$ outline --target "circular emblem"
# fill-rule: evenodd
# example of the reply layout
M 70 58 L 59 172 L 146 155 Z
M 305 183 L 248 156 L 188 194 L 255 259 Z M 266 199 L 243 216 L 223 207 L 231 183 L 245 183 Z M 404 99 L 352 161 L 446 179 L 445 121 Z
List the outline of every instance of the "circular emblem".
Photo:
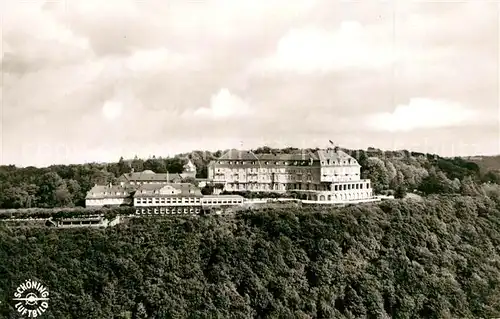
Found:
M 15 308 L 21 315 L 30 318 L 35 318 L 39 317 L 46 311 L 48 307 L 49 295 L 49 291 L 44 285 L 39 282 L 31 280 L 26 280 L 25 282 L 18 286 L 14 294 L 13 300 L 16 301 Z

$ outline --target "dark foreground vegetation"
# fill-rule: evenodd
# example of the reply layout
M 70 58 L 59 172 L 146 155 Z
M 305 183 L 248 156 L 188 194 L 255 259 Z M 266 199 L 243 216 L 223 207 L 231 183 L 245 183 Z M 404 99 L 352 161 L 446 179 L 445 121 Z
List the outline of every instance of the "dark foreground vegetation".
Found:
M 0 222 L 0 318 L 15 318 L 15 311 L 11 299 L 16 286 L 27 279 L 40 280 L 50 289 L 50 303 L 45 318 L 374 318 L 491 318 L 500 316 L 500 205 L 498 194 L 493 192 L 489 196 L 431 196 L 419 201 L 401 200 L 340 208 L 284 208 L 227 216 L 187 217 L 157 219 L 144 218 L 103 230 L 81 229 L 62 230 L 41 228 L 10 229 Z

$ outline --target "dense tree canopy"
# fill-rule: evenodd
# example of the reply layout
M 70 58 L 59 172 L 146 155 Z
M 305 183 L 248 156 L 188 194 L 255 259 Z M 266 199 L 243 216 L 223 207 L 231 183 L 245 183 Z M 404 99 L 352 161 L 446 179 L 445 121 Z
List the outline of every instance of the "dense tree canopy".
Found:
M 277 208 L 244 213 L 233 216 L 217 216 L 137 219 L 105 230 L 32 228 L 7 228 L 0 223 L 0 300 L 8 301 L 18 284 L 30 278 L 44 282 L 51 291 L 49 309 L 44 318 L 343 318 L 491 318 L 500 316 L 500 231 L 500 207 L 498 186 L 489 185 L 488 196 L 477 197 L 434 195 L 419 201 L 409 199 L 339 208 Z M 14 312 L 13 303 L 3 302 L 0 306 L 0 317 L 11 318 Z

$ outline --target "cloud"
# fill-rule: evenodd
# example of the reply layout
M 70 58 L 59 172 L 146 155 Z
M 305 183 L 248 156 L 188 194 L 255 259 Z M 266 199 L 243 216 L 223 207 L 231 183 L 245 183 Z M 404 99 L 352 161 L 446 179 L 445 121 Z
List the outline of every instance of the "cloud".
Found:
M 61 23 L 49 12 L 42 10 L 42 2 L 38 3 L 26 3 L 11 1 L 7 1 L 5 7 L 5 11 L 2 15 L 3 19 L 2 24 L 2 39 L 3 47 L 8 48 L 8 51 L 4 51 L 4 55 L 2 59 L 2 65 L 4 72 L 24 72 L 26 66 L 33 66 L 39 69 L 49 66 L 56 66 L 63 63 L 70 63 L 85 58 L 89 58 L 92 54 L 89 43 L 87 38 L 76 35 L 68 26 Z
M 173 69 L 181 67 L 193 67 L 196 62 L 196 58 L 186 56 L 170 51 L 165 48 L 158 48 L 160 49 L 142 50 L 135 52 L 125 60 L 126 67 L 134 72 L 154 71 L 157 72 L 168 69 Z
M 223 88 L 216 94 L 211 97 L 210 102 L 210 107 L 206 108 L 201 108 L 194 111 L 194 116 L 206 117 L 216 119 L 233 118 L 242 117 L 250 114 L 250 108 L 246 101 L 235 95 L 230 92 L 227 88 Z
M 347 68 L 377 68 L 391 64 L 395 58 L 389 40 L 379 36 L 375 40 L 372 34 L 357 21 L 344 21 L 337 30 L 331 30 L 314 27 L 306 27 L 291 30 L 279 40 L 275 52 L 269 57 L 257 62 L 256 68 L 266 70 L 293 71 L 301 73 L 324 72 Z
M 105 118 L 109 120 L 114 120 L 119 118 L 122 113 L 123 107 L 122 103 L 117 101 L 106 101 L 103 106 L 102 108 L 102 112 Z
M 169 154 L 188 147 L 202 149 L 237 147 L 242 139 L 248 148 L 264 143 L 278 146 L 282 144 L 309 147 L 331 139 L 345 146 L 391 148 L 396 136 L 399 148 L 416 148 L 427 137 L 430 145 L 448 145 L 454 138 L 477 144 L 478 152 L 489 152 L 498 141 L 498 19 L 496 3 L 483 1 L 448 2 L 386 1 L 361 2 L 320 0 L 286 0 L 252 1 L 217 0 L 187 1 L 88 0 L 76 1 L 4 1 L 2 16 L 2 105 L 3 163 L 25 164 L 92 161 L 101 152 L 112 161 L 127 153 L 163 155 L 167 144 Z M 429 111 L 437 119 L 419 120 L 418 104 L 445 105 Z M 37 145 L 66 145 L 74 150 L 63 154 L 57 150 L 37 152 Z M 392 130 L 367 122 L 370 114 Z M 109 121 L 102 113 L 113 109 Z M 422 97 L 429 102 L 415 102 L 414 97 Z M 478 114 L 465 118 L 470 109 Z
M 441 100 L 435 100 L 423 98 L 412 98 L 407 105 L 398 105 L 393 112 L 386 112 L 368 116 L 365 124 L 377 130 L 393 132 L 400 131 L 408 131 L 425 128 L 444 128 L 457 125 L 473 123 L 478 120 L 479 114 L 478 112 L 465 108 L 458 103 Z

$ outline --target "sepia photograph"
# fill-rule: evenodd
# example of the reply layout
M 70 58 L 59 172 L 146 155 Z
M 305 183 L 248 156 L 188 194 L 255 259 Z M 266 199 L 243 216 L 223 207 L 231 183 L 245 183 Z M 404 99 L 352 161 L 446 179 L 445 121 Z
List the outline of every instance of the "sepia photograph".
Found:
M 179 319 L 183 318 L 382 319 L 399 318 L 500 319 L 500 0 L 0 0 L 0 319 Z

